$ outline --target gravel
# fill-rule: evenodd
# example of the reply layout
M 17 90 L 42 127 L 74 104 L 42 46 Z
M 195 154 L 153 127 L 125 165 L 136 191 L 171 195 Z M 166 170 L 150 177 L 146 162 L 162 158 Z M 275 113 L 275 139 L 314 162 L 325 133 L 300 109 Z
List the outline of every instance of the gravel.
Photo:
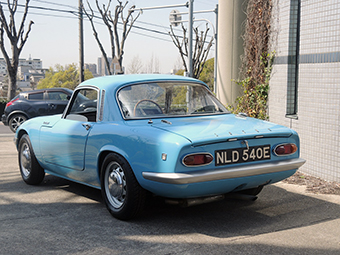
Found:
M 329 194 L 340 195 L 340 183 L 336 182 L 332 182 L 326 181 L 320 178 L 311 176 L 298 171 L 294 174 L 294 175 L 284 180 L 283 181 L 283 182 L 291 184 L 302 185 L 306 185 L 306 191 L 309 192 L 317 194 Z

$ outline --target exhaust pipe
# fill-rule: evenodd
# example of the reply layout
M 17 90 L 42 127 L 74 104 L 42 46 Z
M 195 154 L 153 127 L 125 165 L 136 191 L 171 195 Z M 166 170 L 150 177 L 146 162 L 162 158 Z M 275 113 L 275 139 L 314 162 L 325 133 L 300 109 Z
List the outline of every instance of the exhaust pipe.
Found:
M 226 198 L 236 199 L 248 201 L 254 201 L 259 197 L 252 195 L 245 194 L 239 193 L 228 193 L 227 195 L 226 193 Z
M 188 207 L 196 205 L 202 204 L 219 201 L 224 199 L 226 197 L 223 195 L 215 195 L 217 196 L 205 197 L 198 198 L 180 199 L 181 200 L 167 199 L 165 201 L 166 203 L 175 205 L 179 205 L 182 207 Z

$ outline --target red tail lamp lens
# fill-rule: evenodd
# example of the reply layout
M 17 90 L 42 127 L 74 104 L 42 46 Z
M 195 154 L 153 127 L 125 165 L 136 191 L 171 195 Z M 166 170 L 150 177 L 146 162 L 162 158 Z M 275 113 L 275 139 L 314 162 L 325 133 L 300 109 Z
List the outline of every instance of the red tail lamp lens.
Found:
M 294 144 L 288 143 L 290 144 L 283 144 L 276 146 L 275 151 L 274 149 L 275 154 L 279 156 L 283 156 L 290 155 L 296 152 L 297 150 L 297 146 Z
M 18 98 L 17 98 L 13 100 L 8 102 L 6 105 L 6 107 L 7 107 L 13 104 L 13 102 L 14 102 L 20 99 Z
M 200 154 L 192 154 L 185 156 L 183 160 L 183 164 L 187 166 L 200 166 L 209 164 L 213 161 L 213 157 L 211 154 L 207 154 L 204 153 Z

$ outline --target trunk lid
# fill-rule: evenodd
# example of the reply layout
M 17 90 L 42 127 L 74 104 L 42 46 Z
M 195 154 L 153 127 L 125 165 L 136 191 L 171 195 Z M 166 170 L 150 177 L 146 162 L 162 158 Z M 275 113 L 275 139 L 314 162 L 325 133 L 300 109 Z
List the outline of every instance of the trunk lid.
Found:
M 264 138 L 275 137 L 288 137 L 292 135 L 293 131 L 286 127 L 265 121 L 247 117 L 231 114 L 223 114 L 223 115 L 191 117 L 181 118 L 173 118 L 154 120 L 152 126 L 155 128 L 171 132 L 186 138 L 196 146 L 207 144 L 223 142 L 227 140 L 240 139 Z

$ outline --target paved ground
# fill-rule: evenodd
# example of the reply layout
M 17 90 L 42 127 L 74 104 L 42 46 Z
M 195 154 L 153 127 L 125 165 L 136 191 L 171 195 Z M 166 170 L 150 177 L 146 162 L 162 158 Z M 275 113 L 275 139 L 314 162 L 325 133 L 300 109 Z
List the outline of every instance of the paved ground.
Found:
M 12 140 L 14 134 L 0 135 L 0 254 L 149 254 L 340 254 L 340 196 L 332 195 L 320 195 L 305 193 L 305 187 L 282 183 L 266 187 L 255 202 L 235 200 L 228 200 L 187 208 L 165 205 L 159 200 L 152 201 L 141 218 L 128 222 L 119 221 L 110 216 L 102 202 L 100 191 L 51 176 L 46 176 L 42 186 L 29 186 L 22 181 L 18 170 L 16 150 Z
M 10 129 L 8 126 L 3 125 L 3 124 L 0 119 L 0 137 L 3 136 L 14 135 L 14 134 Z

